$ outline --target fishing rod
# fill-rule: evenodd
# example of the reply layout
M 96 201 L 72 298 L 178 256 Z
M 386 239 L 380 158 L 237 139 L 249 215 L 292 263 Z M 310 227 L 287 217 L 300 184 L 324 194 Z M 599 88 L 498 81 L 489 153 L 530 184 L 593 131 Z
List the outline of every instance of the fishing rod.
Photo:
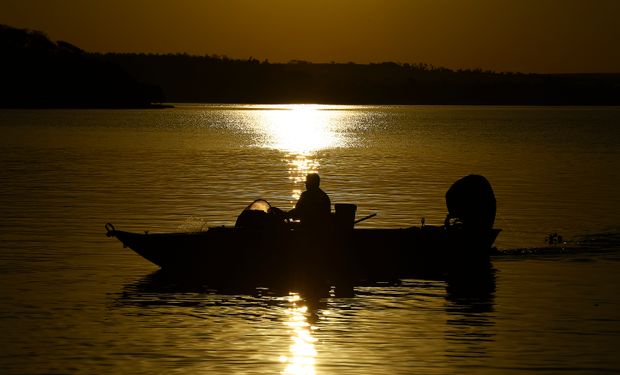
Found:
M 373 213 L 373 214 L 368 215 L 364 217 L 354 221 L 354 225 L 361 222 L 371 218 L 377 215 L 377 213 Z

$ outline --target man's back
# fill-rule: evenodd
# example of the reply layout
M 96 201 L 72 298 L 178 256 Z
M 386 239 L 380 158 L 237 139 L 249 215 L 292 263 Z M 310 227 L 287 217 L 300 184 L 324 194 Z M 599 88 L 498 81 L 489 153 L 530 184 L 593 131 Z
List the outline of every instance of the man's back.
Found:
M 313 226 L 325 225 L 329 219 L 331 211 L 331 201 L 327 194 L 319 188 L 314 188 L 316 189 L 307 190 L 302 193 L 295 207 L 294 213 L 294 217 L 299 218 L 303 226 Z

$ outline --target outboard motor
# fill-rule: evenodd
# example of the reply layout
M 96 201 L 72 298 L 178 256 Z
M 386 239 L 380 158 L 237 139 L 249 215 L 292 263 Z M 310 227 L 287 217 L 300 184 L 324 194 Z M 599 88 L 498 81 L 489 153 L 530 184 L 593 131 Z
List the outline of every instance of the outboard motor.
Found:
M 465 228 L 469 230 L 480 231 L 485 231 L 493 229 L 496 212 L 496 201 L 493 190 L 489 182 L 485 177 L 478 175 L 468 175 L 455 182 L 446 193 L 446 202 L 448 213 L 445 223 L 446 226 L 453 224 L 460 224 Z

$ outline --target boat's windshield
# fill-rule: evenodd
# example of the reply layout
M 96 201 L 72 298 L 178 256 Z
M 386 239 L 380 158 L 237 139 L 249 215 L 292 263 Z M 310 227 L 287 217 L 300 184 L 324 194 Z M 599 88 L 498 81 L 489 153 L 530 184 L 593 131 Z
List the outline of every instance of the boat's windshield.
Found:
M 268 213 L 271 206 L 266 200 L 262 199 L 257 199 L 248 206 L 245 210 L 252 210 L 263 211 L 267 213 Z

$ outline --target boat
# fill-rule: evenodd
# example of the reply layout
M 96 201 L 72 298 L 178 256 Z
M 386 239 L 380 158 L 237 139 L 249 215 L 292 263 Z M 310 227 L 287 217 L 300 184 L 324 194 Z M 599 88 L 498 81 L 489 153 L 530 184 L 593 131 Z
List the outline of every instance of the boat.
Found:
M 436 274 L 450 272 L 479 263 L 488 262 L 490 256 L 495 250 L 493 244 L 500 231 L 487 225 L 469 225 L 465 222 L 448 220 L 441 226 L 424 225 L 401 228 L 356 228 L 355 224 L 375 215 L 355 220 L 356 204 L 336 204 L 330 223 L 323 231 L 310 230 L 297 223 L 282 219 L 281 213 L 262 198 L 250 204 L 238 217 L 235 226 L 216 226 L 203 231 L 179 233 L 137 233 L 118 230 L 110 223 L 106 224 L 107 236 L 117 238 L 123 245 L 164 270 L 199 277 L 209 282 L 229 283 L 233 282 L 266 285 L 285 283 L 311 276 L 330 284 L 391 281 L 431 272 Z M 449 212 L 459 212 L 448 202 Z M 493 221 L 495 213 L 493 196 Z

